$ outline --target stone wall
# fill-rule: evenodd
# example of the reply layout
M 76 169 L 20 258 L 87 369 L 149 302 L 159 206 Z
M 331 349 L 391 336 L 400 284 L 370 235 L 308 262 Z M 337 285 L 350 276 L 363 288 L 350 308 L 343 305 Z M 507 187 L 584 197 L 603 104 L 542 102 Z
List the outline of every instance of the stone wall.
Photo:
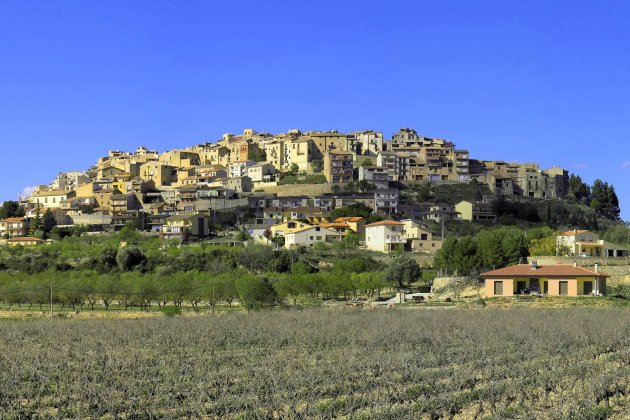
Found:
M 332 184 L 290 184 L 286 185 L 270 186 L 263 189 L 267 194 L 277 194 L 278 197 L 301 195 L 314 196 L 320 195 L 332 192 Z
M 607 257 L 580 257 L 574 256 L 570 257 L 550 256 L 532 256 L 528 257 L 528 264 L 532 261 L 537 261 L 540 265 L 551 264 L 571 264 L 577 263 L 578 266 L 585 267 L 592 267 L 597 263 L 600 267 L 609 266 L 625 266 L 630 263 L 630 259 L 625 257 L 605 258 Z

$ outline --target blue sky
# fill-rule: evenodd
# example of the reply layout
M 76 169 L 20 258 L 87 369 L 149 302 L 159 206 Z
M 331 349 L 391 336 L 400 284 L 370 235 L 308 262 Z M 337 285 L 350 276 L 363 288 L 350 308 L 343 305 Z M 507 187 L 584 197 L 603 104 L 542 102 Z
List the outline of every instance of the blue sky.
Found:
M 477 158 L 539 162 L 543 166 L 560 165 L 590 181 L 599 177 L 612 183 L 618 191 L 625 219 L 630 219 L 630 83 L 630 24 L 630 2 L 542 1 L 320 1 L 316 2 L 276 1 L 228 2 L 188 1 L 69 1 L 27 2 L 0 0 L 0 144 L 2 148 L 0 200 L 15 198 L 24 187 L 50 182 L 58 171 L 87 168 L 110 149 L 134 149 L 140 145 L 163 150 L 218 139 L 224 132 L 238 132 L 250 127 L 261 131 L 282 132 L 292 128 L 354 130 L 369 128 L 391 134 L 400 127 L 412 127 L 426 135 L 450 139 Z

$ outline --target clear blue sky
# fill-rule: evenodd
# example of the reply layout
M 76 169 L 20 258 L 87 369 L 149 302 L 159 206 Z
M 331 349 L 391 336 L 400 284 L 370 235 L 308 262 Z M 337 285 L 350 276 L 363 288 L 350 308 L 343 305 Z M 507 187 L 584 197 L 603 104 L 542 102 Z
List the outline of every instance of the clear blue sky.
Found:
M 59 171 L 87 168 L 110 149 L 133 149 L 140 145 L 163 150 L 217 139 L 225 132 L 237 132 L 250 127 L 261 131 L 282 132 L 292 128 L 354 130 L 369 128 L 383 131 L 389 136 L 400 127 L 414 127 L 422 134 L 450 139 L 477 158 L 540 162 L 541 166 L 561 165 L 591 181 L 598 177 L 613 183 L 617 190 L 625 219 L 630 219 L 630 24 L 630 1 L 587 1 L 286 1 L 219 2 L 197 1 L 66 1 L 28 2 L 4 0 L 0 2 L 0 177 L 0 199 L 14 199 L 24 187 L 49 182 Z

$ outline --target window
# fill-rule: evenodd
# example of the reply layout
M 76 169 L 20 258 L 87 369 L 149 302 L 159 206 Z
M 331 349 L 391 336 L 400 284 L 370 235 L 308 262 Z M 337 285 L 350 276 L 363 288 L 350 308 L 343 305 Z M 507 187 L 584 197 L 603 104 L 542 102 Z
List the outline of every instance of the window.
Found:
M 503 281 L 495 281 L 494 284 L 494 295 L 501 296 L 499 295 L 503 295 Z
M 563 296 L 567 296 L 568 294 L 568 281 L 560 281 L 559 284 L 559 295 Z
M 428 235 L 426 234 L 421 234 L 421 240 L 423 240 L 423 241 L 428 239 Z

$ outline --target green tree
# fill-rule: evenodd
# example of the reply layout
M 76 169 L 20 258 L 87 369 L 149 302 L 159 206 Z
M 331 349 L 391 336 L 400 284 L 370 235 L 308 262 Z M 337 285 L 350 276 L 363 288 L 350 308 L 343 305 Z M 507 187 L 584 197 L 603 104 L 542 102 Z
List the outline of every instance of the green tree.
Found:
M 320 160 L 313 160 L 311 163 L 312 170 L 317 173 L 322 172 L 323 168 L 323 162 Z
M 248 270 L 253 273 L 261 273 L 267 271 L 267 270 L 274 259 L 274 252 L 271 247 L 260 245 L 249 245 L 238 250 L 238 251 L 234 256 L 234 260 L 238 266 L 240 266 Z
M 139 236 L 138 231 L 140 226 L 139 221 L 135 220 L 134 221 L 130 221 L 125 224 L 118 233 L 119 237 L 122 241 L 131 242 L 136 241 Z
M 240 230 L 236 236 L 236 240 L 239 241 L 244 242 L 252 238 L 251 237 L 251 236 L 244 228 Z
M 419 185 L 416 185 L 415 192 L 416 190 L 416 201 L 419 203 L 423 203 L 427 201 L 431 198 L 432 188 L 430 181 Z
M 477 251 L 481 264 L 489 268 L 497 268 L 505 266 L 505 258 L 502 247 L 502 236 L 495 230 L 481 231 L 477 236 Z
M 555 255 L 556 247 L 556 236 L 546 237 L 548 238 L 535 239 L 531 241 L 529 247 L 529 251 L 530 255 L 535 256 L 550 256 Z
M 276 304 L 278 301 L 278 296 L 270 280 L 266 277 L 261 277 L 249 275 L 245 275 L 237 278 L 235 283 L 240 303 L 249 311 Z
M 135 248 L 121 248 L 118 252 L 116 258 L 116 262 L 120 270 L 123 271 L 142 270 L 147 262 L 147 259 L 140 249 L 133 247 Z
M 333 186 L 332 184 L 331 190 L 333 194 L 339 194 L 341 192 L 341 188 L 338 184 L 334 184 Z
M 57 224 L 57 222 L 53 214 L 50 209 L 47 209 L 45 213 L 44 214 L 42 222 L 42 229 L 44 233 L 48 235 L 51 231 Z
M 454 257 L 458 244 L 458 239 L 453 236 L 448 236 L 443 242 L 441 249 L 436 252 L 434 259 L 434 267 L 442 269 L 452 269 L 455 265 Z
M 454 258 L 454 264 L 453 268 L 461 275 L 469 274 L 479 266 L 479 260 L 477 254 L 477 244 L 475 238 L 467 236 L 459 240 L 457 244 L 453 258 Z
M 377 188 L 376 187 L 373 183 L 371 183 L 366 180 L 361 180 L 356 183 L 356 187 L 359 191 L 360 193 L 364 193 L 373 191 Z
M 581 202 L 585 204 L 589 204 L 591 195 L 591 189 L 587 184 L 582 181 L 581 177 L 577 175 L 571 174 L 569 178 L 569 196 L 575 200 Z
M 592 198 L 590 206 L 596 213 L 611 220 L 617 221 L 620 220 L 620 210 L 619 201 L 613 186 L 599 179 L 596 179 L 591 190 L 591 196 Z
M 299 167 L 297 164 L 293 163 L 290 167 L 289 174 L 292 176 L 297 176 L 299 172 Z
M 362 161 L 360 166 L 363 167 L 367 167 L 374 166 L 374 163 L 372 159 L 371 158 L 367 158 Z
M 43 236 L 43 223 L 42 218 L 40 212 L 40 208 L 39 203 L 36 208 L 36 212 L 35 217 L 32 218 L 29 227 L 29 234 L 32 236 L 39 237 Z
M 347 193 L 353 193 L 357 191 L 358 190 L 357 185 L 354 181 L 351 181 L 343 185 L 343 191 Z
M 23 217 L 25 214 L 24 208 L 20 207 L 18 201 L 5 201 L 0 208 L 0 220 L 12 217 Z
M 420 267 L 416 261 L 406 255 L 399 257 L 389 264 L 385 272 L 384 277 L 386 282 L 397 284 L 400 289 L 404 288 L 417 281 L 420 279 L 422 272 Z

